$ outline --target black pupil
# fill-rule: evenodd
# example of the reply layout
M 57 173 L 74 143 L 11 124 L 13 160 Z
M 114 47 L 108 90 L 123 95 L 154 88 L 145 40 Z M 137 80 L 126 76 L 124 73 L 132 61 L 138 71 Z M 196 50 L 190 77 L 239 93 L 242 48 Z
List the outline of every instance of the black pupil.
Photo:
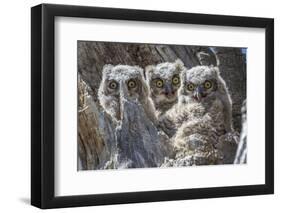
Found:
M 116 88 L 116 83 L 112 82 L 111 84 L 111 88 Z
M 134 87 L 135 85 L 136 84 L 132 81 L 130 81 L 129 84 L 130 87 Z

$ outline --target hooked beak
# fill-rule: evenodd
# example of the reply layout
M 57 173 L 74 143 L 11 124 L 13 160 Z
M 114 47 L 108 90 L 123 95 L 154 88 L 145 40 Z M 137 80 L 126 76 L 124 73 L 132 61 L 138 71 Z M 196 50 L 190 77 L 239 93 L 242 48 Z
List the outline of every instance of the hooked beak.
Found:
M 195 90 L 193 94 L 193 97 L 196 101 L 200 102 L 201 101 L 203 96 L 202 93 L 203 92 L 201 87 L 199 85 Z
M 166 84 L 164 88 L 164 93 L 166 97 L 170 98 L 174 96 L 175 95 L 175 91 L 173 90 L 171 85 L 170 84 Z

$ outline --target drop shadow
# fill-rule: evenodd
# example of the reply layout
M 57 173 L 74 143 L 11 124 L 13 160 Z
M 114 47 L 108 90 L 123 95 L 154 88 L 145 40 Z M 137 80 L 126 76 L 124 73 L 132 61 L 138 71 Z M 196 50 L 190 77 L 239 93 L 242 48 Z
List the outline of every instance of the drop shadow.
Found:
M 19 198 L 19 202 L 20 201 L 25 204 L 28 205 L 30 205 L 30 199 L 26 197 L 22 197 L 24 198 Z

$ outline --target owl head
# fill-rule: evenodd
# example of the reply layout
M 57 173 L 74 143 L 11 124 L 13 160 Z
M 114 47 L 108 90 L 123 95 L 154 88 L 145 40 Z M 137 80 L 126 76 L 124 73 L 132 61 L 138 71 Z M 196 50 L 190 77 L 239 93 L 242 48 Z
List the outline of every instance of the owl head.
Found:
M 194 67 L 189 70 L 185 70 L 181 75 L 181 86 L 179 90 L 180 102 L 191 102 L 189 101 L 202 102 L 206 101 L 216 96 L 216 93 L 218 89 L 219 83 L 219 79 L 220 77 L 218 68 L 213 66 L 198 66 Z
M 167 62 L 156 65 L 157 66 L 151 65 L 146 67 L 146 77 L 149 88 L 150 96 L 152 99 L 157 108 L 164 106 L 165 104 L 169 104 L 177 102 L 177 92 L 180 86 L 180 76 L 181 72 L 185 69 L 183 62 L 181 60 L 177 59 L 174 63 Z
M 100 103 L 104 110 L 114 118 L 120 121 L 121 117 L 120 100 L 121 96 L 124 98 L 141 102 L 148 96 L 148 89 L 145 83 L 145 77 L 144 79 L 143 69 L 137 66 L 119 65 L 115 66 L 108 64 L 103 67 L 102 80 L 98 91 L 98 95 Z

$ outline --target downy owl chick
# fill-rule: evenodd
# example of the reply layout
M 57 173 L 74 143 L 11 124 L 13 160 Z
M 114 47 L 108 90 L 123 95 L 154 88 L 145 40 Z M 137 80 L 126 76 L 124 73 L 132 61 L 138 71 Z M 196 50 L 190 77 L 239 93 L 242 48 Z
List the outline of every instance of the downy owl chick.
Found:
M 189 70 L 182 72 L 181 77 L 182 82 L 179 91 L 179 105 L 184 104 L 195 103 L 199 103 L 205 108 L 206 112 L 213 107 L 210 107 L 217 101 L 221 102 L 223 107 L 222 109 L 223 119 L 216 124 L 221 126 L 224 132 L 233 132 L 232 121 L 232 101 L 225 82 L 220 75 L 218 68 L 213 66 L 196 66 Z
M 174 147 L 177 153 L 175 162 L 173 160 L 173 165 L 181 164 L 183 163 L 187 165 L 200 165 L 219 164 L 224 162 L 227 153 L 223 153 L 223 149 L 216 149 L 217 143 L 225 145 L 223 137 L 224 137 L 226 132 L 232 132 L 231 100 L 224 81 L 220 76 L 218 69 L 212 66 L 198 66 L 188 70 L 183 71 L 181 75 L 181 85 L 179 91 L 179 102 L 166 112 L 166 117 L 163 123 L 167 130 L 168 123 L 173 123 L 176 128 L 176 132 L 173 138 Z
M 100 103 L 104 110 L 116 121 L 121 121 L 122 108 L 121 110 L 120 100 L 120 96 L 126 94 L 126 99 L 137 101 L 142 105 L 146 114 L 151 121 L 155 123 L 155 112 L 153 104 L 148 97 L 149 92 L 144 78 L 143 69 L 137 66 L 119 65 L 115 66 L 108 64 L 103 67 L 103 71 L 102 80 L 98 91 L 98 95 Z
M 166 117 L 173 121 L 176 126 L 176 132 L 173 138 L 172 137 L 174 149 L 176 153 L 175 159 L 170 162 L 171 166 L 198 165 L 205 165 L 218 164 L 222 163 L 223 155 L 220 150 L 216 149 L 215 147 L 219 140 L 222 131 L 221 128 L 221 122 L 223 119 L 223 105 L 221 101 L 217 98 L 207 110 L 202 104 L 193 102 L 194 103 L 187 103 L 179 104 L 175 105 L 172 109 L 168 111 Z
M 157 113 L 157 117 L 162 115 L 174 105 L 178 101 L 178 97 L 177 92 L 180 86 L 180 74 L 185 68 L 183 62 L 178 59 L 173 63 L 167 62 L 156 65 L 157 66 L 151 65 L 146 67 L 146 75 L 147 83 L 149 87 L 149 95 L 153 102 Z

